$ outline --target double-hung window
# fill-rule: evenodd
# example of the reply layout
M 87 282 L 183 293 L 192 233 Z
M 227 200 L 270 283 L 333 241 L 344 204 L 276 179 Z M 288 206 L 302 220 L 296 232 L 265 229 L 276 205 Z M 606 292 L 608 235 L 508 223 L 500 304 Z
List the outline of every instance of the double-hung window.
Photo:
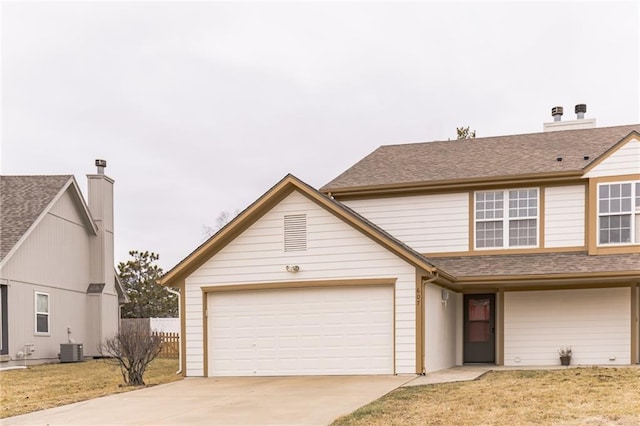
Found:
M 601 245 L 607 245 L 640 243 L 640 182 L 622 182 L 618 183 L 610 183 L 598 185 L 598 243 Z
M 538 243 L 538 216 L 539 208 L 537 187 L 528 189 L 523 189 L 488 191 L 475 192 L 475 245 L 477 249 L 516 247 L 536 247 Z
M 49 334 L 49 294 L 36 292 L 35 295 L 35 319 L 36 327 L 35 332 Z

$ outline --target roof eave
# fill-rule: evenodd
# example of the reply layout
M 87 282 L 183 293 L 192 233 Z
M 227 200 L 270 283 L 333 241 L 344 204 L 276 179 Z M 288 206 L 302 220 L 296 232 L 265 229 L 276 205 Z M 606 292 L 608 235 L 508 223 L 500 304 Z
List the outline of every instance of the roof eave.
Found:
M 623 145 L 633 138 L 640 139 L 640 135 L 637 131 L 633 130 L 627 135 L 623 138 L 617 142 L 599 156 L 593 160 L 583 168 L 583 173 L 586 174 L 601 163 L 613 153 L 619 149 Z
M 81 207 L 85 214 L 85 218 L 92 234 L 97 236 L 98 232 L 98 229 L 91 215 L 87 205 L 81 193 L 74 176 L 70 176 L 68 180 L 42 211 L 38 217 L 34 221 L 11 249 L 0 262 L 0 268 L 2 268 L 30 235 L 48 213 L 52 207 L 56 204 L 69 187 L 73 187 L 73 191 L 76 201 L 80 203 Z
M 507 175 L 503 176 L 471 178 L 450 180 L 427 181 L 377 185 L 344 187 L 334 188 L 327 186 L 320 189 L 320 192 L 333 196 L 353 196 L 398 194 L 425 191 L 445 190 L 458 189 L 462 190 L 493 185 L 532 183 L 555 183 L 573 180 L 581 178 L 583 174 L 583 170 L 572 170 L 563 172 L 528 174 L 522 175 Z
M 86 222 L 89 226 L 91 231 L 93 235 L 98 235 L 98 227 L 93 218 L 87 203 L 80 190 L 75 177 L 72 176 L 73 186 L 73 192 L 76 197 L 76 201 L 80 204 L 81 208 L 84 213 Z M 60 196 L 65 192 L 62 190 L 59 195 Z
M 591 287 L 613 286 L 615 287 L 635 282 L 640 282 L 640 271 L 634 270 L 629 271 L 565 273 L 525 275 L 483 276 L 463 276 L 457 277 L 454 283 L 459 285 L 462 289 L 467 290 L 486 287 L 507 288 L 511 290 L 517 290 L 520 288 L 529 290 L 533 287 L 547 288 L 551 288 L 559 286 Z
M 157 281 L 159 285 L 168 286 L 174 285 L 184 279 L 255 222 L 267 211 L 295 190 L 299 191 L 303 196 L 320 205 L 341 219 L 346 221 L 358 230 L 384 247 L 408 262 L 431 273 L 436 272 L 436 267 L 427 262 L 421 255 L 412 252 L 393 240 L 376 230 L 333 200 L 314 189 L 294 176 L 289 174 L 270 189 L 261 197 L 248 207 L 228 224 L 197 248 L 182 261 Z

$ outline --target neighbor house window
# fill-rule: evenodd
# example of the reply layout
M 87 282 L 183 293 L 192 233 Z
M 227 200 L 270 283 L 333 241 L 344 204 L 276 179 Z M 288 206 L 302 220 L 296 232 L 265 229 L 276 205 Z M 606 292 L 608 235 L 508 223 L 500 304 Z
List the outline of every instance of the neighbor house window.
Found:
M 538 243 L 538 188 L 525 189 L 490 191 L 475 192 L 475 247 L 480 249 L 491 248 L 516 247 L 536 247 Z
M 599 244 L 605 245 L 610 244 L 621 244 L 640 243 L 640 182 L 621 182 L 623 183 L 600 184 L 598 187 L 598 238 Z
M 49 295 L 45 293 L 40 293 L 36 292 L 35 295 L 35 311 L 36 333 L 49 333 Z

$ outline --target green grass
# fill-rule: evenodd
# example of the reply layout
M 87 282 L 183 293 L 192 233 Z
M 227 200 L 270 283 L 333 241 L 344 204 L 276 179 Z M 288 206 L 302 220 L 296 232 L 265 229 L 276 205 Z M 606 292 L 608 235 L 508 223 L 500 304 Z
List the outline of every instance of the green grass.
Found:
M 91 360 L 79 363 L 61 363 L 37 365 L 24 369 L 4 371 L 0 372 L 0 418 L 9 417 L 112 394 L 130 391 L 138 388 L 123 385 L 123 379 L 118 365 L 112 360 Z M 149 365 L 144 377 L 147 387 L 179 380 L 183 377 L 175 374 L 178 367 L 178 359 L 164 359 L 158 358 Z

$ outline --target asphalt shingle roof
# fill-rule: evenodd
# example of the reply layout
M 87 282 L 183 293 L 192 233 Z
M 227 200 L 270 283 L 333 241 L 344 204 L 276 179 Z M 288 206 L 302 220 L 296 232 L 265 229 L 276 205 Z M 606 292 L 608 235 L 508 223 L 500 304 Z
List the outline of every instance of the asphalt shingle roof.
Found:
M 581 171 L 618 142 L 634 131 L 640 132 L 640 124 L 621 126 L 480 138 L 465 140 L 440 141 L 382 146 L 321 188 L 324 193 L 346 188 L 410 184 L 428 182 L 470 179 L 480 179 L 504 176 Z M 557 161 L 557 156 L 561 156 L 563 161 Z
M 50 175 L 48 176 L 0 176 L 0 261 L 4 258 L 34 222 L 72 176 L 68 175 Z
M 431 263 L 451 274 L 458 278 L 466 277 L 525 275 L 567 274 L 580 273 L 615 272 L 637 271 L 640 276 L 640 253 L 589 256 L 587 252 L 566 252 L 564 253 L 549 253 L 509 255 L 462 256 L 440 257 L 429 258 Z

